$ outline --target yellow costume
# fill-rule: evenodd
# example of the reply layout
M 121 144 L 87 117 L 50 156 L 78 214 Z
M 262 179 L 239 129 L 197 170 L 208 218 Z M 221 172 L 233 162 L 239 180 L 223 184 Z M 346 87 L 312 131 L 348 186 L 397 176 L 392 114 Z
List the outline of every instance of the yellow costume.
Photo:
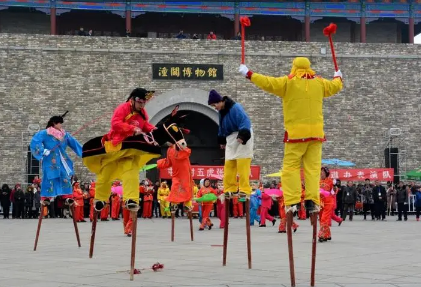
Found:
M 167 201 L 167 197 L 169 196 L 170 190 L 167 186 L 165 182 L 163 182 L 158 190 L 158 199 L 160 203 L 160 208 L 162 217 L 171 217 L 171 213 L 169 209 L 170 203 L 171 202 Z
M 244 65 L 240 65 L 240 72 L 247 77 L 258 87 L 281 98 L 283 102 L 285 136 L 284 140 L 285 146 L 283 165 L 281 177 L 286 207 L 300 203 L 301 195 L 301 180 L 300 176 L 301 162 L 304 169 L 306 188 L 305 200 L 312 200 L 315 204 L 320 205 L 319 186 L 321 167 L 322 143 L 325 137 L 323 127 L 324 123 L 323 114 L 323 99 L 334 95 L 342 90 L 342 75 L 340 71 L 336 72 L 333 80 L 328 80 L 315 76 L 315 72 L 310 67 L 311 63 L 307 58 L 299 57 L 293 60 L 293 66 L 290 75 L 274 78 L 251 72 Z

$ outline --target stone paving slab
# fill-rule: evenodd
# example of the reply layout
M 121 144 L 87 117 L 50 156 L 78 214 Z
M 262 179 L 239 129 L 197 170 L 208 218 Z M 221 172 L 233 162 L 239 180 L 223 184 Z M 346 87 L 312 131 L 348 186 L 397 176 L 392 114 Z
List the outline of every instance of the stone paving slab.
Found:
M 45 219 L 43 223 L 37 251 L 32 250 L 38 220 L 23 220 L 0 220 L 0 287 L 69 287 L 84 286 L 88 287 L 177 286 L 290 286 L 287 243 L 286 234 L 277 234 L 277 226 L 264 228 L 252 227 L 252 251 L 253 269 L 247 270 L 245 219 L 232 219 L 230 226 L 227 267 L 222 267 L 222 248 L 223 230 L 217 228 L 198 232 L 199 222 L 195 220 L 195 242 L 190 241 L 188 219 L 176 219 L 175 243 L 170 241 L 170 219 L 139 219 L 138 224 L 137 259 L 136 268 L 146 268 L 133 282 L 129 281 L 130 251 L 131 239 L 123 235 L 122 222 L 98 222 L 94 257 L 90 260 L 88 256 L 91 223 L 79 223 L 82 247 L 78 248 L 71 219 Z M 333 222 L 331 242 L 318 243 L 316 282 L 317 287 L 410 287 L 421 286 L 421 272 L 417 272 L 421 266 L 417 251 L 421 235 L 421 222 L 416 222 L 413 216 L 406 222 L 396 222 L 396 217 L 390 217 L 384 222 L 363 221 L 358 215 L 353 222 L 345 221 L 340 228 Z M 310 285 L 311 226 L 308 221 L 298 221 L 300 227 L 294 235 L 294 253 L 297 287 Z M 156 262 L 164 263 L 164 270 L 156 273 L 149 269 Z

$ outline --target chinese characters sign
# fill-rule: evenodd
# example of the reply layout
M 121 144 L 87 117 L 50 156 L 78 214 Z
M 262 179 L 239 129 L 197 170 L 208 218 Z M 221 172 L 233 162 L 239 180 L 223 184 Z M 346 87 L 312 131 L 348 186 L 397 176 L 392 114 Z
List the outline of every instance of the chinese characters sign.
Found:
M 394 172 L 393 168 L 381 168 L 377 169 L 330 169 L 330 177 L 334 179 L 339 179 L 342 181 L 364 181 L 365 179 L 369 179 L 372 181 L 378 180 L 382 182 L 393 181 L 394 179 Z
M 214 65 L 188 64 L 152 64 L 152 69 L 153 79 L 168 80 L 207 80 L 205 81 L 214 80 L 223 80 L 223 65 Z
M 192 175 L 193 179 L 197 180 L 205 178 L 216 179 L 221 178 L 222 180 L 224 173 L 224 166 L 192 166 Z M 250 179 L 253 180 L 259 180 L 260 176 L 260 166 L 251 166 Z M 172 168 L 167 168 L 169 169 L 164 169 L 160 170 L 159 175 L 160 179 L 171 179 L 172 175 Z

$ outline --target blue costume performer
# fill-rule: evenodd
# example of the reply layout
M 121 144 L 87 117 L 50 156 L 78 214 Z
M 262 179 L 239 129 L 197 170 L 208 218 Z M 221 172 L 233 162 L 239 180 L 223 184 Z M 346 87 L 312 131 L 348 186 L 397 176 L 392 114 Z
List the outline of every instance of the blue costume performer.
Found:
M 41 196 L 47 205 L 49 202 L 49 198 L 64 195 L 72 195 L 73 192 L 71 182 L 71 177 L 74 173 L 73 167 L 73 163 L 66 152 L 67 147 L 69 147 L 75 152 L 78 157 L 82 157 L 82 146 L 78 141 L 62 128 L 63 119 L 67 112 L 64 115 L 51 117 L 47 125 L 46 129 L 40 131 L 34 135 L 30 144 L 30 148 L 33 155 L 37 160 L 42 161 L 42 171 Z

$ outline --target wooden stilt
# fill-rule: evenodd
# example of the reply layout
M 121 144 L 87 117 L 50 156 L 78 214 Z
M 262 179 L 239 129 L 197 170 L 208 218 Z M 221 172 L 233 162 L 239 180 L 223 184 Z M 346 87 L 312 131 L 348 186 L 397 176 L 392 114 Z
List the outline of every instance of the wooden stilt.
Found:
M 174 240 L 174 236 L 175 220 L 175 212 L 173 211 L 171 211 L 171 239 L 172 243 Z
M 75 216 L 75 207 L 73 203 L 71 206 L 70 204 L 70 208 L 72 212 L 72 217 L 75 230 L 77 242 L 78 242 L 78 246 L 81 247 L 80 239 L 79 234 L 78 228 Z
M 286 224 L 287 234 L 288 245 L 289 257 L 290 276 L 291 282 L 291 287 L 295 287 L 295 271 L 294 262 L 293 251 L 292 232 L 293 213 L 294 212 L 290 211 L 286 213 L 287 220 Z
M 312 250 L 311 269 L 311 285 L 309 286 L 315 286 L 315 274 L 316 256 L 317 236 L 317 222 L 318 214 L 319 213 L 315 212 L 311 214 L 311 220 L 313 228 L 312 241 Z
M 93 214 L 93 218 L 91 234 L 90 247 L 89 254 L 89 258 L 92 258 L 93 256 L 94 244 L 95 238 L 96 228 L 98 217 L 98 211 L 94 209 Z
M 223 266 L 226 266 L 227 251 L 228 237 L 229 216 L 229 210 L 230 200 L 229 198 L 225 198 L 225 221 L 224 231 L 223 248 Z
M 41 227 L 42 223 L 42 220 L 44 216 L 44 208 L 46 208 L 46 206 L 42 204 L 41 212 L 40 212 L 38 225 L 36 235 L 34 246 L 34 251 L 36 251 Z
M 194 241 L 193 226 L 192 213 L 193 212 L 189 210 L 188 213 L 190 224 L 191 242 L 192 241 Z
M 250 221 L 250 199 L 248 198 L 247 197 L 245 207 L 246 205 L 246 227 L 247 241 L 247 245 L 248 263 L 248 268 L 250 269 L 252 268 L 251 255 L 251 240 Z
M 131 256 L 131 260 L 130 277 L 130 281 L 133 281 L 134 279 L 135 260 L 136 250 L 136 246 L 137 226 L 137 211 L 133 211 L 129 212 L 131 213 L 133 223 L 132 230 L 132 237 Z

